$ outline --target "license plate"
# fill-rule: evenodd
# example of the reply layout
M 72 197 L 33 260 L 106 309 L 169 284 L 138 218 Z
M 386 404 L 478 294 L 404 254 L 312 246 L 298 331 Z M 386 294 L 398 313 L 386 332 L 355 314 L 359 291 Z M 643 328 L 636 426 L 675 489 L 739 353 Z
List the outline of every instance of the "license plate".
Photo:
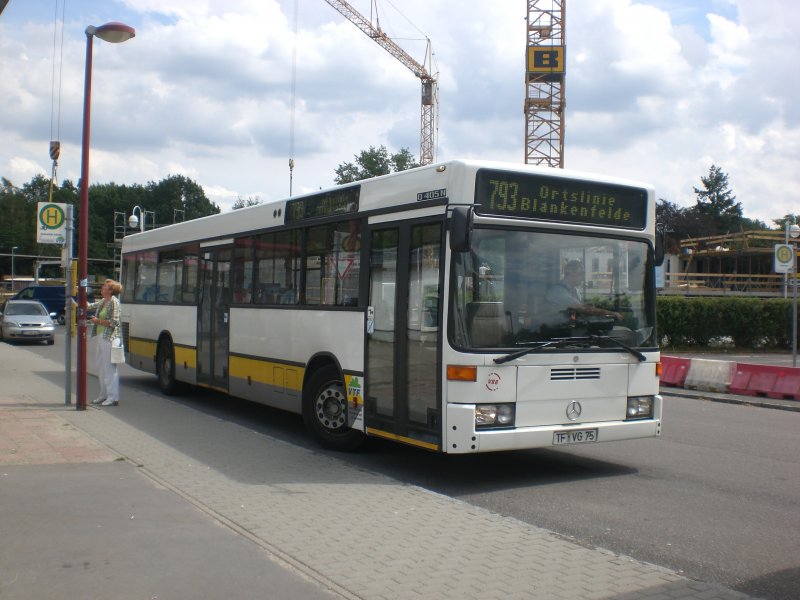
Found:
M 553 445 L 573 444 L 597 442 L 598 438 L 598 429 L 588 429 L 586 430 L 575 430 L 559 432 L 554 432 L 553 441 Z
M 39 331 L 31 330 L 25 330 L 27 331 L 23 331 L 23 335 L 28 336 L 36 336 L 40 335 L 40 332 Z

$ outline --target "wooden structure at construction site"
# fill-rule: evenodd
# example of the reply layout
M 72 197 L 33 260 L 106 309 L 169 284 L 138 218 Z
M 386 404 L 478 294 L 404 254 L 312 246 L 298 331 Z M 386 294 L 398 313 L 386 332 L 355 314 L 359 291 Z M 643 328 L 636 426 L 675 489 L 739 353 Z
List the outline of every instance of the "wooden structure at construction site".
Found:
M 774 245 L 785 243 L 785 233 L 780 230 L 757 230 L 728 234 L 684 239 L 680 241 L 678 255 L 669 255 L 665 262 L 664 287 L 659 289 L 659 294 L 672 295 L 727 296 L 784 297 L 787 286 L 787 277 L 774 272 Z M 791 280 L 788 288 L 791 292 Z

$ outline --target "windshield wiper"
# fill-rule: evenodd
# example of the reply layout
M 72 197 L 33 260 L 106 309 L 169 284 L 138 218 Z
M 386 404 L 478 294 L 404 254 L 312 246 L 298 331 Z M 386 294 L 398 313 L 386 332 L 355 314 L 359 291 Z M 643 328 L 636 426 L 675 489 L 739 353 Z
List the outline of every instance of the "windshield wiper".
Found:
M 501 357 L 495 358 L 493 362 L 497 364 L 502 364 L 516 359 L 526 355 L 540 351 L 544 349 L 558 348 L 562 348 L 570 346 L 576 346 L 592 342 L 597 344 L 608 341 L 625 350 L 642 362 L 646 362 L 646 356 L 642 353 L 618 340 L 609 336 L 592 335 L 587 337 L 565 338 L 557 338 L 547 341 L 539 342 L 537 346 L 525 348 L 506 355 Z
M 557 338 L 547 341 L 537 342 L 539 345 L 522 349 L 501 357 L 495 358 L 493 362 L 497 364 L 502 364 L 516 359 L 529 354 L 534 353 L 546 348 L 558 348 L 574 344 L 581 341 L 586 342 L 588 338 Z
M 625 350 L 634 356 L 641 362 L 646 362 L 646 356 L 642 353 L 635 349 L 612 337 L 604 335 L 593 335 L 589 337 L 594 341 L 609 341 L 621 348 Z

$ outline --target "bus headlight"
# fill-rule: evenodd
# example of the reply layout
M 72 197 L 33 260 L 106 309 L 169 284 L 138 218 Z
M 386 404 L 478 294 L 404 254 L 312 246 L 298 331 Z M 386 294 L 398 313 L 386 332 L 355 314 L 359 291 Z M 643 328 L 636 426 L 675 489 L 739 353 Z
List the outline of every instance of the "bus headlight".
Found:
M 639 419 L 652 418 L 653 414 L 654 400 L 653 396 L 641 396 L 637 397 L 629 397 L 627 401 L 626 419 L 630 420 Z
M 484 405 L 476 405 L 475 410 L 475 424 L 476 428 L 482 428 L 514 427 L 515 412 L 513 404 L 486 404 Z

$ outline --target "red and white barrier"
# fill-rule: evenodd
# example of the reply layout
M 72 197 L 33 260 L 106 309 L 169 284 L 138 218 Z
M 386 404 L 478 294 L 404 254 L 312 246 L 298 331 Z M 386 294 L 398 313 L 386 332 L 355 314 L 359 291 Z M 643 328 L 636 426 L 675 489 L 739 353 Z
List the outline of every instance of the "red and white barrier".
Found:
M 691 359 L 671 356 L 661 356 L 662 372 L 660 381 L 661 385 L 666 385 L 676 387 L 683 387 L 691 363 Z
M 726 392 L 733 378 L 736 364 L 729 361 L 702 359 L 696 359 L 692 358 L 684 385 L 685 388 L 719 392 Z
M 662 385 L 717 392 L 728 392 L 741 395 L 766 397 L 780 399 L 800 400 L 800 368 L 787 367 L 694 358 L 685 358 L 661 355 L 662 371 L 661 381 Z

